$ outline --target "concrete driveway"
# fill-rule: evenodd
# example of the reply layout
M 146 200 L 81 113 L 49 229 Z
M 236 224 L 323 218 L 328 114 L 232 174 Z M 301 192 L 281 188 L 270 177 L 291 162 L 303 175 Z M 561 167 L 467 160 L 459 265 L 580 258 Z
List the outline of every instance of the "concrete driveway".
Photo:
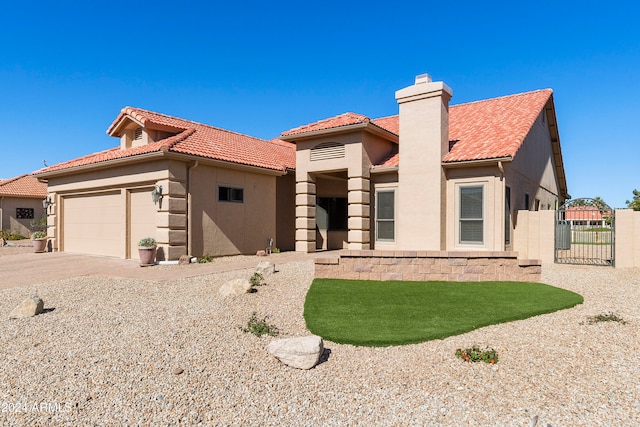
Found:
M 266 257 L 248 256 L 238 256 L 218 258 L 211 263 L 183 265 L 158 265 L 150 267 L 140 267 L 137 260 L 128 260 L 106 257 L 55 252 L 47 253 L 33 253 L 31 249 L 27 247 L 20 249 L 15 248 L 11 249 L 6 248 L 0 248 L 0 289 L 42 283 L 79 276 L 107 276 L 159 281 L 170 280 L 210 274 L 218 272 L 255 267 L 260 261 L 267 260 L 277 265 L 285 263 L 310 259 L 320 256 L 327 256 L 327 252 L 309 254 L 290 252 L 275 254 Z

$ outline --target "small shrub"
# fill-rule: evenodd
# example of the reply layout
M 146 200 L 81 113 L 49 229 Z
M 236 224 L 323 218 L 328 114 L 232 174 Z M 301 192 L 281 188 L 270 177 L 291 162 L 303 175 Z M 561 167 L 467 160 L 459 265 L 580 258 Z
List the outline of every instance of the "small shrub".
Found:
M 198 258 L 197 262 L 200 263 L 209 263 L 213 261 L 213 256 L 207 254 L 203 256 Z
M 147 237 L 143 238 L 139 241 L 138 246 L 143 247 L 148 247 L 155 246 L 157 243 L 155 239 L 151 237 Z
M 3 229 L 4 230 L 0 230 L 0 238 L 7 240 L 21 240 L 26 239 L 26 237 L 17 232 L 13 232 L 9 230 Z
M 612 312 L 607 312 L 592 316 L 587 317 L 587 324 L 594 324 L 604 322 L 617 322 L 621 324 L 625 324 L 627 323 L 623 318 Z
M 32 239 L 36 239 L 45 238 L 47 237 L 47 232 L 45 231 L 36 231 L 31 234 Z
M 473 346 L 473 347 L 465 349 L 457 349 L 455 353 L 456 357 L 460 358 L 467 362 L 483 362 L 491 364 L 497 363 L 499 359 L 498 354 L 494 349 L 489 348 L 482 350 L 477 346 Z
M 250 318 L 247 323 L 247 327 L 240 327 L 241 330 L 246 333 L 251 333 L 259 337 L 263 335 L 277 336 L 279 332 L 278 328 L 274 325 L 268 323 L 267 320 L 271 316 L 266 316 L 262 319 L 258 319 L 256 312 L 253 312 Z
M 265 284 L 263 275 L 257 272 L 256 271 L 250 279 L 250 282 L 252 286 L 261 286 Z
M 272 253 L 277 254 L 281 252 L 279 248 L 273 248 Z

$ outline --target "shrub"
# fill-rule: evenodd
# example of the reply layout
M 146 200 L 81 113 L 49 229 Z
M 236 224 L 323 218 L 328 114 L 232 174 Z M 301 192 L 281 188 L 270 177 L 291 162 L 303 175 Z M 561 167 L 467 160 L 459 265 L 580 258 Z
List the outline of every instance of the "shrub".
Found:
M 247 323 L 247 327 L 240 327 L 241 330 L 246 333 L 251 333 L 259 337 L 263 335 L 277 336 L 279 332 L 278 328 L 274 325 L 268 323 L 267 320 L 271 316 L 266 316 L 259 320 L 256 312 L 253 312 L 250 318 Z
M 250 282 L 252 286 L 261 286 L 265 284 L 263 275 L 257 272 L 256 271 L 250 279 Z
M 589 316 L 587 319 L 587 324 L 592 324 L 604 322 L 617 322 L 621 324 L 625 324 L 627 323 L 623 318 L 612 312 L 606 312 L 593 316 Z
M 498 354 L 494 349 L 488 348 L 482 351 L 478 346 L 474 346 L 466 349 L 457 349 L 455 354 L 458 358 L 462 359 L 467 362 L 483 362 L 491 364 L 497 363 L 499 359 Z
M 279 248 L 275 248 L 271 251 L 275 254 L 277 254 L 281 252 Z
M 4 230 L 0 230 L 0 238 L 7 240 L 21 240 L 26 238 L 26 237 L 17 232 L 13 232 L 10 230 L 2 229 Z
M 36 239 L 45 238 L 47 237 L 47 232 L 45 231 L 36 231 L 31 234 L 32 239 Z
M 209 263 L 213 261 L 213 256 L 207 254 L 203 256 L 198 258 L 197 262 L 200 263 Z
M 139 241 L 138 246 L 143 247 L 148 247 L 155 246 L 157 243 L 155 239 L 151 237 L 147 237 L 143 238 Z

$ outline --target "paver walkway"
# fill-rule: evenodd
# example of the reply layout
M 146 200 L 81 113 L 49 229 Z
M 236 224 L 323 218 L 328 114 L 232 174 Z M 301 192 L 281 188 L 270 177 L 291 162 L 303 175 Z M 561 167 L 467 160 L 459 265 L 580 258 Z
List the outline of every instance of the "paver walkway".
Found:
M 210 263 L 183 265 L 158 265 L 150 267 L 140 267 L 138 260 L 128 260 L 106 257 L 55 252 L 51 253 L 13 253 L 9 255 L 1 255 L 4 248 L 0 248 L 0 289 L 41 283 L 73 277 L 84 276 L 107 276 L 161 281 L 191 277 L 232 270 L 256 267 L 260 261 L 267 260 L 276 265 L 286 263 L 327 256 L 328 252 L 311 253 L 285 252 L 264 257 L 246 256 L 228 257 L 217 259 Z

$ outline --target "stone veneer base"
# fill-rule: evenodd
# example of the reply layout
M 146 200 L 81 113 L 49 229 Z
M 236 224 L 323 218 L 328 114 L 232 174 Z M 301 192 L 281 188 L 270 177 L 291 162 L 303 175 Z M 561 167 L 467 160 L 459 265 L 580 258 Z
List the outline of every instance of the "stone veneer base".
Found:
M 344 250 L 336 257 L 315 259 L 315 278 L 332 278 L 366 280 L 443 281 L 514 281 L 539 282 L 541 275 L 541 260 L 519 260 L 516 252 L 458 252 L 436 251 L 410 251 Z

